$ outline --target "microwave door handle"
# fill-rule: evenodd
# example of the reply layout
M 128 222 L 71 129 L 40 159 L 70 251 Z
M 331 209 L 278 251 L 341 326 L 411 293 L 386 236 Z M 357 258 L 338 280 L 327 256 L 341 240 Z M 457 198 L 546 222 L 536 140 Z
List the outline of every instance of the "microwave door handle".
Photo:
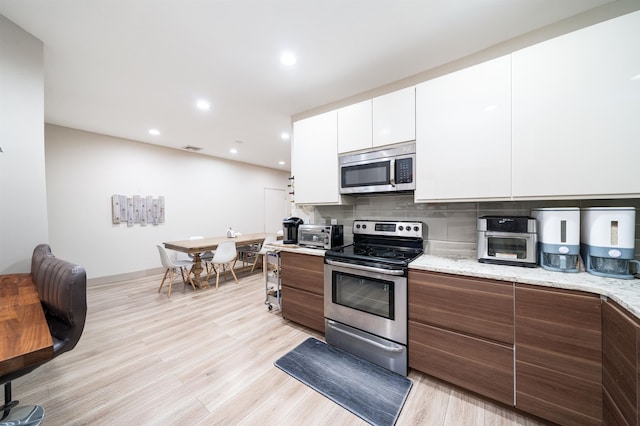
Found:
M 391 186 L 396 186 L 395 177 L 395 159 L 391 159 L 393 160 L 390 160 L 390 182 Z

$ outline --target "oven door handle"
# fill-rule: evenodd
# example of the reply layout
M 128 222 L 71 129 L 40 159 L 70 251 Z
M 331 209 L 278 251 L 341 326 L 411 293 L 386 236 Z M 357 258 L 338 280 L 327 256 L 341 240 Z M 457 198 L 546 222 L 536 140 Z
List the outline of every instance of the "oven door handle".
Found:
M 345 334 L 351 337 L 364 342 L 368 344 L 388 352 L 402 352 L 405 348 L 399 345 L 389 346 L 378 343 L 344 329 L 336 327 L 336 322 L 331 320 L 327 319 L 327 325 L 332 328 L 336 330 L 340 333 Z
M 326 263 L 332 266 L 336 266 L 345 267 L 368 272 L 380 273 L 380 274 L 400 276 L 404 275 L 405 271 L 401 269 L 386 269 L 367 266 L 349 263 L 340 262 L 331 260 L 325 258 Z

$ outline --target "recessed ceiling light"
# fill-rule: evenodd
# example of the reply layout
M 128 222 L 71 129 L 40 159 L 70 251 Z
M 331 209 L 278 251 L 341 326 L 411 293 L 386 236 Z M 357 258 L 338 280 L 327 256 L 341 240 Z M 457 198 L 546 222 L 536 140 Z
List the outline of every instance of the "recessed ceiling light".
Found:
M 281 55 L 280 60 L 283 65 L 290 66 L 294 65 L 297 61 L 297 60 L 293 53 L 289 52 L 286 52 Z
M 277 164 L 281 165 L 285 165 L 285 162 L 283 161 L 279 161 L 279 163 Z
M 289 140 L 290 138 L 290 137 L 289 133 L 285 132 L 284 132 L 282 133 L 281 134 L 281 139 L 284 140 Z
M 230 148 L 230 153 L 233 154 L 237 154 L 238 152 L 238 150 L 234 148 L 232 148 L 231 150 Z
M 160 131 L 157 129 L 153 128 L 149 130 L 148 133 L 152 135 L 156 136 L 160 135 Z
M 204 100 L 199 100 L 196 104 L 197 107 L 202 110 L 209 110 L 211 106 L 210 107 L 210 103 Z

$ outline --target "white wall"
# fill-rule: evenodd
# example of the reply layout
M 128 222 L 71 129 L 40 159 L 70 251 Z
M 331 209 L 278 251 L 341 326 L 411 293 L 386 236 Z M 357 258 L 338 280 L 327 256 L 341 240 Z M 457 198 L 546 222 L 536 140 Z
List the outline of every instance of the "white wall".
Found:
M 50 240 L 53 252 L 59 257 L 85 266 L 89 278 L 104 277 L 154 269 L 161 266 L 156 245 L 166 241 L 188 239 L 190 235 L 220 236 L 225 234 L 228 227 L 243 233 L 264 232 L 264 188 L 277 188 L 286 190 L 289 176 L 286 172 L 213 158 L 197 154 L 47 124 L 45 128 L 46 174 Z M 165 224 L 141 226 L 112 225 L 111 198 L 113 194 L 165 196 L 166 218 Z
M 0 15 L 0 148 L 4 151 L 0 153 L 0 274 L 30 271 L 30 262 L 33 249 L 37 244 L 48 242 L 44 146 L 44 91 L 43 68 L 43 46 L 40 41 Z

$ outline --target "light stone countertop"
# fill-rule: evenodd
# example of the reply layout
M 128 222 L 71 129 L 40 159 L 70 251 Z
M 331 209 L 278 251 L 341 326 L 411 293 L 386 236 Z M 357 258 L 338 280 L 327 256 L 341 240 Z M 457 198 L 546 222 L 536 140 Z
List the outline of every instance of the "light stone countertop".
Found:
M 626 280 L 596 276 L 586 272 L 566 273 L 549 271 L 539 267 L 532 268 L 480 263 L 474 258 L 452 257 L 429 255 L 425 254 L 412 262 L 408 267 L 411 269 L 445 273 L 535 285 L 553 288 L 583 291 L 601 295 L 610 298 L 640 319 L 640 279 Z M 282 251 L 319 256 L 324 256 L 325 250 L 286 244 L 278 241 L 266 245 L 275 251 Z
M 409 268 L 413 269 L 461 275 L 549 287 L 562 289 L 577 290 L 598 294 L 610 298 L 640 319 L 640 279 L 627 280 L 595 276 L 586 272 L 568 273 L 548 271 L 540 267 L 531 268 L 480 263 L 474 258 L 443 257 L 431 255 L 423 255 L 410 264 Z
M 277 251 L 285 251 L 295 253 L 306 254 L 318 256 L 324 256 L 325 250 L 321 249 L 305 247 L 300 246 L 291 244 L 283 244 L 281 240 L 264 245 L 270 250 Z

